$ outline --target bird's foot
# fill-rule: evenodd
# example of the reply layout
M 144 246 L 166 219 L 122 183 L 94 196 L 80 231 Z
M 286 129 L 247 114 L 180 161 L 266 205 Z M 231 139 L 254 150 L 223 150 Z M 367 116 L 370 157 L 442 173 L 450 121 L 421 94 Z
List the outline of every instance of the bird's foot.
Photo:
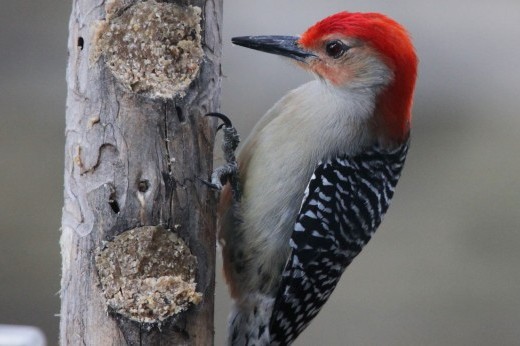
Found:
M 231 185 L 234 197 L 238 200 L 240 195 L 239 191 L 238 176 L 238 166 L 235 155 L 235 151 L 240 141 L 240 138 L 237 131 L 228 117 L 220 113 L 209 113 L 205 115 L 216 117 L 223 121 L 223 124 L 219 125 L 218 130 L 223 129 L 224 137 L 222 144 L 222 150 L 223 150 L 226 163 L 221 166 L 216 168 L 211 175 L 210 181 L 202 181 L 207 185 L 212 188 L 217 190 L 221 190 L 223 186 L 229 182 Z

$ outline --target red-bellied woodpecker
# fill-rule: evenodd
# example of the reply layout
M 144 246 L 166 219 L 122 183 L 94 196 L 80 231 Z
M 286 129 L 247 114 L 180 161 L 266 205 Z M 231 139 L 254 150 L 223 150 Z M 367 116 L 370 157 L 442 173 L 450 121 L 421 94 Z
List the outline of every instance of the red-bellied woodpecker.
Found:
M 234 44 L 291 58 L 300 66 L 316 75 L 317 79 L 290 92 L 271 108 L 254 128 L 238 156 L 238 184 L 233 175 L 236 168 L 233 154 L 226 166 L 214 174 L 212 181 L 218 187 L 231 176 L 234 188 L 226 186 L 221 197 L 220 239 L 224 263 L 224 272 L 235 304 L 229 318 L 229 345 L 286 345 L 291 343 L 317 314 L 334 289 L 342 273 L 373 235 L 387 209 L 402 169 L 408 148 L 412 101 L 417 70 L 417 58 L 408 34 L 400 24 L 382 14 L 341 12 L 316 23 L 300 37 L 278 36 L 254 36 L 233 38 Z M 232 148 L 238 143 L 229 122 L 224 128 Z

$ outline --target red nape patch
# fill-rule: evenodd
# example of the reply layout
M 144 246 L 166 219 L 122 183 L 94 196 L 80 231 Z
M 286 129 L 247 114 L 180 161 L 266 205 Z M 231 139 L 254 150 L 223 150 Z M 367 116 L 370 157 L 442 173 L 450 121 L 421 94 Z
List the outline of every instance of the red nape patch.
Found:
M 402 139 L 407 135 L 411 118 L 411 111 L 413 94 L 417 72 L 418 60 L 412 42 L 405 28 L 391 18 L 378 13 L 361 13 L 339 12 L 320 21 L 308 29 L 301 37 L 299 43 L 307 49 L 313 49 L 322 44 L 324 38 L 330 35 L 339 35 L 359 39 L 371 45 L 382 55 L 388 65 L 394 72 L 394 80 L 388 88 L 379 99 L 378 109 L 384 116 L 384 125 L 394 139 Z

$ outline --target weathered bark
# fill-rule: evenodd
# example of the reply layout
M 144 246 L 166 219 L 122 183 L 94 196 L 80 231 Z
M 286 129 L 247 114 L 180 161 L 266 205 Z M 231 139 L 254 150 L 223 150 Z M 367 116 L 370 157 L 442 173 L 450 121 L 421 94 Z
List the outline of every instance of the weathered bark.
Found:
M 75 0 L 70 21 L 69 56 L 67 75 L 68 90 L 66 123 L 65 184 L 61 242 L 62 261 L 60 341 L 62 345 L 211 345 L 213 340 L 214 272 L 215 248 L 215 193 L 199 182 L 198 177 L 207 178 L 211 172 L 215 129 L 213 121 L 202 116 L 206 113 L 218 109 L 220 92 L 220 71 L 222 0 L 202 0 L 176 1 L 181 6 L 193 5 L 202 8 L 202 41 L 204 55 L 197 78 L 189 86 L 184 97 L 176 97 L 167 101 L 133 93 L 116 80 L 102 59 L 93 63 L 89 62 L 92 48 L 92 29 L 95 22 L 106 17 L 105 2 L 97 0 Z M 203 293 L 202 302 L 163 322 L 160 327 L 135 322 L 107 311 L 95 262 L 96 249 L 125 231 L 147 225 L 159 225 L 176 232 L 186 243 L 197 260 L 196 282 L 197 291 Z M 136 0 L 108 1 L 110 6 L 118 2 L 126 7 Z

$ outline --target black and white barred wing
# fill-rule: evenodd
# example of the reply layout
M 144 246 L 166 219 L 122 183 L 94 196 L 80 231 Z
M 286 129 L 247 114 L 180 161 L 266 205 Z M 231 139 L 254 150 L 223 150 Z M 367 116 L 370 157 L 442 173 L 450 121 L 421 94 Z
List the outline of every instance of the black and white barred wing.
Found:
M 359 253 L 378 227 L 388 207 L 403 166 L 408 146 L 407 142 L 395 150 L 387 151 L 375 146 L 370 150 L 354 157 L 335 158 L 318 165 L 308 185 L 299 215 L 296 222 L 290 243 L 292 251 L 282 275 L 281 285 L 274 305 L 270 323 L 271 344 L 285 345 L 291 343 L 317 314 L 334 289 L 343 271 Z

